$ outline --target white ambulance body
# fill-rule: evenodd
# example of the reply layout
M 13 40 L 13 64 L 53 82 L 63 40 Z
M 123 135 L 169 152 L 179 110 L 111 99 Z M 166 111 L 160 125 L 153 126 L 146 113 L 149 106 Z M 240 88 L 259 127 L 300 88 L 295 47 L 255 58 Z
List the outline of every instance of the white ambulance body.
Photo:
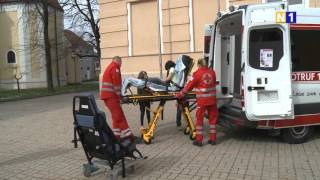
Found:
M 305 8 L 301 6 L 287 6 L 284 2 L 243 6 L 218 18 L 214 25 L 211 38 L 209 62 L 216 72 L 218 81 L 217 94 L 219 101 L 220 122 L 227 126 L 246 125 L 257 128 L 275 130 L 280 133 L 288 143 L 302 143 L 312 134 L 312 126 L 320 124 L 320 9 L 312 8 Z M 286 19 L 276 19 L 276 12 L 296 12 L 296 23 L 277 23 L 277 21 Z

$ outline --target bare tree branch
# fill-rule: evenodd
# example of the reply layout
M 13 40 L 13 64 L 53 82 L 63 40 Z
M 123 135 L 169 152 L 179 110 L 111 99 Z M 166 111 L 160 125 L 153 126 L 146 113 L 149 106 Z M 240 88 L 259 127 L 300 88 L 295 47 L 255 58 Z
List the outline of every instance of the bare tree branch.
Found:
M 100 37 L 99 24 L 98 13 L 99 9 L 98 0 L 60 0 L 60 2 L 64 9 L 65 13 L 65 17 L 69 17 L 71 21 L 71 28 L 76 29 L 81 29 L 82 32 L 81 37 L 85 39 L 89 44 L 93 46 L 97 53 L 97 55 L 90 56 L 93 57 L 97 57 L 100 59 L 101 55 L 100 42 Z

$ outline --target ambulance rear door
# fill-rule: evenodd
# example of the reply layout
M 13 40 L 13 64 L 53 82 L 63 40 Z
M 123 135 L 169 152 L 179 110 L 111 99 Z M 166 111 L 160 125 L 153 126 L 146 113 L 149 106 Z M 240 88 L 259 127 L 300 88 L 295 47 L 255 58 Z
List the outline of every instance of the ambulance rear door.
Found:
M 243 75 L 245 107 L 246 115 L 248 119 L 253 121 L 266 120 L 294 119 L 294 114 L 292 97 L 291 74 L 291 66 L 290 37 L 289 24 L 283 23 L 276 23 L 276 12 L 285 12 L 288 6 L 284 3 L 268 3 L 268 4 L 248 6 L 246 12 L 246 23 L 243 34 L 243 51 L 242 55 L 245 62 Z

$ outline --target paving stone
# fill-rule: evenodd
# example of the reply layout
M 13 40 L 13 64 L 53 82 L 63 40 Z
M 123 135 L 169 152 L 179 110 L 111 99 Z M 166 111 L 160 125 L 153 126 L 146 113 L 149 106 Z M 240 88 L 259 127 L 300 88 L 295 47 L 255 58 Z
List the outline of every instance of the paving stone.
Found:
M 138 148 L 149 158 L 136 164 L 136 172 L 128 174 L 127 179 L 155 179 L 160 180 L 183 179 L 205 180 L 234 179 L 254 180 L 261 179 L 313 180 L 320 179 L 320 132 L 315 132 L 315 137 L 308 142 L 298 145 L 290 145 L 268 136 L 261 131 L 248 129 L 228 132 L 218 132 L 219 145 L 213 146 L 205 144 L 201 148 L 193 146 L 188 136 L 183 135 L 182 131 L 175 127 L 175 102 L 167 102 L 164 114 L 164 120 L 159 121 L 155 137 L 151 145 L 138 144 Z M 99 173 L 95 174 L 88 178 L 84 177 L 82 173 L 82 164 L 87 162 L 80 143 L 79 148 L 74 149 L 71 141 L 73 137 L 73 121 L 71 109 L 72 97 L 76 94 L 68 94 L 20 101 L 0 103 L 0 180 L 12 180 L 17 179 L 34 180 L 71 180 L 85 180 L 106 179 L 110 170 L 101 169 Z M 131 105 L 123 105 L 129 124 L 135 135 L 139 135 L 139 107 Z M 110 113 L 105 108 L 103 102 L 98 100 L 98 105 L 102 110 L 106 111 L 108 124 L 111 124 Z M 205 142 L 209 136 L 205 133 Z M 207 120 L 205 128 L 208 129 Z M 153 103 L 153 109 L 157 103 Z

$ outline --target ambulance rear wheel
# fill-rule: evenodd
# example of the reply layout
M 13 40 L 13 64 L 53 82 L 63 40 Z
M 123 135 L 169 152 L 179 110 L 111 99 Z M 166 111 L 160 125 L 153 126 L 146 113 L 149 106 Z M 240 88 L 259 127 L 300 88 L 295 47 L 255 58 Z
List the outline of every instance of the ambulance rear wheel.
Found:
M 298 144 L 306 142 L 312 134 L 313 132 L 313 127 L 311 126 L 302 126 L 300 127 L 296 127 L 283 129 L 282 132 L 282 138 L 287 142 L 290 144 Z

